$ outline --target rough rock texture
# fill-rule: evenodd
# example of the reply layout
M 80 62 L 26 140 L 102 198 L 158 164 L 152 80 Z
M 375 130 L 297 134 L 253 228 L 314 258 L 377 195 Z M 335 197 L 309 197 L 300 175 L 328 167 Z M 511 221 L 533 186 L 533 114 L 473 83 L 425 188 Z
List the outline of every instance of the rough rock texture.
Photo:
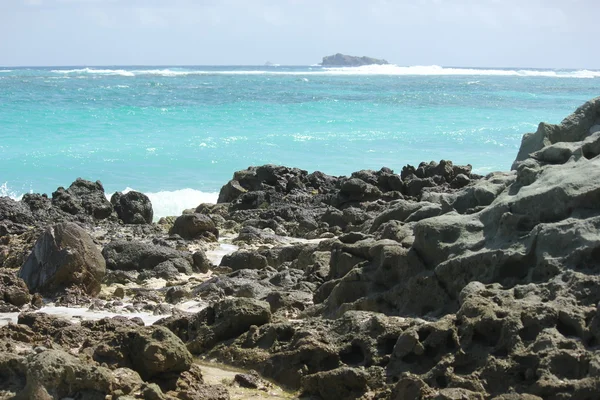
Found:
M 289 246 L 232 255 L 224 264 L 236 265 L 237 272 L 197 287 L 197 293 L 224 291 L 227 295 L 267 299 L 272 310 L 295 289 L 275 290 L 260 282 L 274 270 L 299 271 L 300 280 L 313 295 L 314 305 L 304 309 L 302 321 L 277 321 L 250 328 L 232 341 L 205 340 L 193 350 L 250 369 L 319 398 L 360 398 L 376 391 L 383 398 L 521 398 L 578 399 L 593 398 L 600 388 L 598 360 L 600 283 L 597 276 L 600 271 L 600 206 L 600 152 L 599 99 L 594 99 L 556 127 L 543 125 L 535 140 L 527 135 L 513 171 L 480 177 L 472 174 L 470 166 L 456 166 L 447 161 L 405 167 L 399 177 L 389 170 L 356 172 L 349 178 L 323 177 L 311 180 L 306 172 L 283 167 L 267 166 L 240 171 L 222 192 L 221 200 L 230 202 L 228 218 L 252 228 L 286 231 L 308 236 L 333 233 L 339 237 L 302 249 Z M 261 234 L 248 230 L 244 240 L 260 242 Z M 183 336 L 188 330 L 172 321 L 167 325 Z
M 152 327 L 143 327 L 143 320 L 120 317 L 76 324 L 27 309 L 44 306 L 40 294 L 31 299 L 12 271 L 0 271 L 0 309 L 21 312 L 17 323 L 0 327 L 0 394 L 21 392 L 45 375 L 28 380 L 29 362 L 47 349 L 77 353 L 60 360 L 85 378 L 66 391 L 61 368 L 52 366 L 59 377 L 47 390 L 77 398 L 107 394 L 119 398 L 228 398 L 223 386 L 207 387 L 199 371 L 190 365 L 191 354 L 252 370 L 316 400 L 333 398 L 364 399 L 596 399 L 600 390 L 600 152 L 599 99 L 593 99 L 557 126 L 542 125 L 538 133 L 526 136 L 512 172 L 494 172 L 482 177 L 472 173 L 470 165 L 459 166 L 445 160 L 404 167 L 399 175 L 388 169 L 355 171 L 350 177 L 337 177 L 269 164 L 237 172 L 221 191 L 218 205 L 203 204 L 157 225 L 125 225 L 110 217 L 100 223 L 89 216 L 93 207 L 68 215 L 41 195 L 28 195 L 20 202 L 0 200 L 0 260 L 4 268 L 19 266 L 44 224 L 64 214 L 66 219 L 83 221 L 103 247 L 110 274 L 106 281 L 127 284 L 101 292 L 99 299 L 90 299 L 69 290 L 53 300 L 60 305 L 81 305 L 93 311 L 151 312 L 165 317 Z M 228 233 L 221 239 L 234 241 L 241 248 L 224 257 L 219 267 L 212 266 L 205 252 L 216 238 L 215 230 Z M 79 386 L 100 367 L 109 371 L 110 388 Z M 67 194 L 83 199 L 99 191 L 86 184 Z M 240 374 L 236 384 L 259 387 L 257 374 Z M 168 279 L 166 287 L 154 288 L 153 276 Z M 190 314 L 177 308 L 193 304 L 203 310 Z M 210 272 L 210 276 L 181 276 L 194 271 Z
M 87 214 L 98 220 L 105 219 L 111 216 L 113 212 L 113 208 L 111 204 L 106 198 L 103 186 L 100 181 L 92 182 L 79 178 L 66 189 L 59 187 L 56 191 L 52 193 L 52 205 L 67 213 L 74 215 L 79 214 Z
M 0 271 L 0 304 L 3 302 L 18 307 L 20 307 L 28 303 L 31 299 L 28 287 L 24 281 L 16 276 L 9 272 L 4 272 Z
M 533 153 L 541 150 L 545 147 L 553 145 L 561 142 L 565 143 L 582 141 L 593 133 L 600 132 L 600 98 L 596 98 L 581 106 L 572 114 L 566 118 L 558 125 L 544 123 L 540 123 L 535 133 L 528 133 L 523 136 L 521 146 L 512 168 L 514 170 L 518 168 L 522 161 L 526 160 Z M 558 155 L 561 151 L 554 150 L 551 152 Z
M 234 298 L 222 301 L 206 308 L 196 314 L 190 315 L 175 316 L 159 321 L 158 324 L 163 325 L 170 329 L 182 340 L 186 343 L 189 350 L 193 353 L 200 353 L 210 348 L 220 341 L 234 338 L 245 332 L 252 326 L 259 326 L 269 322 L 271 318 L 269 303 L 252 299 L 242 298 Z
M 209 216 L 197 213 L 191 214 L 183 214 L 176 219 L 170 232 L 179 235 L 185 239 L 195 239 L 205 237 L 211 237 L 218 238 L 219 234 L 214 222 Z
M 8 197 L 0 197 L 0 221 L 6 220 L 10 221 L 14 223 L 23 224 L 29 224 L 33 223 L 33 217 L 31 212 L 29 208 L 24 205 L 20 202 L 14 200 Z
M 150 199 L 145 194 L 135 191 L 130 191 L 125 194 L 117 192 L 113 194 L 110 201 L 113 206 L 115 211 L 120 219 L 127 224 L 148 224 L 152 223 L 153 217 L 153 209 Z
M 189 253 L 177 250 L 170 247 L 155 245 L 136 241 L 116 240 L 107 244 L 101 252 L 106 261 L 106 267 L 111 270 L 134 271 L 150 270 L 162 263 L 171 260 L 181 259 L 188 260 L 188 265 L 191 258 Z
M 24 313 L 19 316 L 18 324 L 0 325 L 0 397 L 22 399 L 62 399 L 66 398 L 95 399 L 117 398 L 138 399 L 157 398 L 161 399 L 230 398 L 224 386 L 205 385 L 200 368 L 192 363 L 192 357 L 183 344 L 172 332 L 160 326 L 140 327 L 136 320 L 123 317 L 107 318 L 96 321 L 84 321 L 80 324 L 74 324 L 64 319 L 41 313 Z M 197 397 L 199 393 L 205 397 Z
M 192 363 L 192 357 L 179 338 L 167 329 L 158 326 L 150 327 L 119 327 L 113 331 L 108 331 L 98 344 L 92 345 L 90 349 L 94 360 L 116 367 L 123 367 L 130 368 L 139 373 L 142 379 L 146 380 L 158 377 L 162 379 L 167 378 L 169 374 L 178 373 L 189 370 Z M 88 347 L 84 343 L 84 348 Z
M 228 255 L 224 256 L 221 262 L 220 266 L 225 266 L 230 268 L 235 271 L 242 269 L 260 269 L 264 268 L 268 265 L 267 258 L 255 252 L 249 251 L 241 250 Z
M 97 294 L 100 290 L 100 286 L 106 270 L 106 265 L 104 259 L 89 234 L 77 224 L 71 223 L 62 223 L 47 228 L 37 241 L 30 255 L 19 271 L 19 277 L 25 281 L 31 292 L 53 295 L 68 288 L 76 287 L 81 289 L 88 294 Z
M 358 66 L 378 64 L 380 65 L 385 64 L 389 64 L 386 60 L 378 59 L 365 56 L 361 57 L 345 55 L 340 53 L 330 56 L 324 56 L 322 62 L 321 66 Z
M 58 350 L 46 350 L 28 357 L 27 362 L 26 385 L 16 398 L 29 399 L 61 399 L 67 397 L 84 397 L 90 399 L 102 399 L 112 391 L 113 377 L 107 368 L 91 365 L 65 352 Z

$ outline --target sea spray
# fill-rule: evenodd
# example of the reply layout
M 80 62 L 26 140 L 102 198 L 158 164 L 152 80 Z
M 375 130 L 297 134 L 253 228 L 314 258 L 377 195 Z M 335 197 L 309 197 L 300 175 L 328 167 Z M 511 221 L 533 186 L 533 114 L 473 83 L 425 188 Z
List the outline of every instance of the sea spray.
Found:
M 172 191 L 149 192 L 143 193 L 148 196 L 152 204 L 155 222 L 162 217 L 169 216 L 179 216 L 184 210 L 194 208 L 203 203 L 217 203 L 218 193 L 208 192 L 204 192 L 188 188 L 184 189 Z M 126 193 L 135 189 L 128 187 L 121 192 Z M 106 193 L 107 198 L 110 200 L 112 193 Z

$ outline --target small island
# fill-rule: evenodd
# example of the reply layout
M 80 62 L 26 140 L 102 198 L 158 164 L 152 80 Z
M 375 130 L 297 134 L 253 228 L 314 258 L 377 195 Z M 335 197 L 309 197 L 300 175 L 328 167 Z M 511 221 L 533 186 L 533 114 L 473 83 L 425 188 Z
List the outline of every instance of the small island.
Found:
M 389 64 L 386 60 L 373 58 L 364 56 L 362 57 L 346 55 L 340 53 L 336 53 L 338 54 L 323 57 L 321 66 L 333 66 L 354 67 L 368 65 L 385 65 Z

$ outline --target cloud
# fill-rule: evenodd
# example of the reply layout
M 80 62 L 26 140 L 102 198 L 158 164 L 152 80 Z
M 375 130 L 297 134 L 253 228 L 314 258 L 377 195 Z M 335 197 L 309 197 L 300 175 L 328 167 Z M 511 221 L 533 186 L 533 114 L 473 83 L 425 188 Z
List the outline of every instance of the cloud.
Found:
M 138 63 L 193 63 L 198 64 L 263 62 L 267 59 L 284 64 L 309 64 L 319 61 L 322 56 L 339 51 L 380 57 L 402 64 L 431 64 L 477 66 L 551 66 L 600 67 L 600 55 L 594 54 L 597 0 L 370 0 L 165 0 L 0 0 L 0 37 L 11 37 L 10 41 L 0 41 L 0 64 L 94 63 L 103 64 Z

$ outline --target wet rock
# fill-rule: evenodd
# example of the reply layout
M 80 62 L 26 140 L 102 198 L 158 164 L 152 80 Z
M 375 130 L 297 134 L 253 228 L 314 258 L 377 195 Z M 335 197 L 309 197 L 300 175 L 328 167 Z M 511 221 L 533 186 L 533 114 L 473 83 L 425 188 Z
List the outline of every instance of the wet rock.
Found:
M 127 224 L 148 224 L 152 223 L 153 217 L 153 209 L 150 199 L 145 194 L 134 191 L 130 191 L 125 194 L 118 192 L 113 194 L 110 201 L 113 206 L 115 211 L 120 219 Z
M 62 223 L 47 228 L 37 241 L 30 255 L 19 271 L 19 277 L 25 281 L 31 292 L 39 292 L 43 294 L 53 295 L 66 289 L 75 287 L 80 288 L 87 294 L 94 295 L 99 293 L 101 283 L 106 271 L 106 265 L 103 257 L 90 236 L 84 229 L 73 223 Z

